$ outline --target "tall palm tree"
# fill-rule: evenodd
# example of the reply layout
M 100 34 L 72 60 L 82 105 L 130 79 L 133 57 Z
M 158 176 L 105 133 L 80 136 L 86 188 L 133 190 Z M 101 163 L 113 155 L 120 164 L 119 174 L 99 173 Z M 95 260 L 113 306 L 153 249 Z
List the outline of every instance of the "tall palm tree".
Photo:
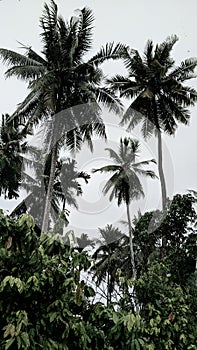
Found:
M 133 236 L 130 213 L 130 204 L 132 200 L 137 199 L 144 196 L 143 188 L 138 176 L 142 175 L 147 177 L 155 178 L 156 176 L 154 172 L 150 170 L 144 170 L 142 166 L 147 165 L 151 162 L 155 162 L 153 159 L 145 161 L 135 162 L 139 152 L 140 145 L 138 140 L 134 140 L 130 138 L 124 138 L 124 141 L 121 137 L 119 151 L 117 154 L 111 147 L 106 149 L 109 153 L 110 158 L 114 161 L 114 164 L 105 166 L 98 169 L 93 169 L 93 172 L 101 172 L 114 173 L 107 182 L 104 187 L 103 191 L 105 195 L 110 191 L 111 191 L 109 199 L 111 201 L 116 197 L 118 201 L 118 207 L 123 201 L 126 205 L 126 208 L 128 221 L 129 231 L 130 255 L 133 274 L 134 280 L 136 277 L 136 272 L 134 255 L 133 242 Z
M 165 209 L 167 196 L 166 191 L 166 184 L 163 170 L 162 159 L 162 131 L 170 135 L 174 134 L 178 126 L 177 122 L 188 124 L 190 117 L 188 107 L 193 106 L 197 99 L 197 93 L 195 89 L 188 86 L 184 85 L 185 81 L 194 78 L 194 71 L 197 65 L 197 60 L 192 58 L 187 59 L 181 62 L 179 66 L 175 66 L 175 62 L 171 56 L 171 52 L 178 39 L 176 35 L 169 37 L 162 43 L 154 48 L 152 41 L 148 41 L 142 58 L 137 50 L 128 50 L 125 60 L 125 65 L 128 70 L 128 74 L 126 77 L 118 75 L 108 80 L 110 87 L 113 91 L 119 90 L 120 96 L 128 98 L 132 100 L 130 106 L 125 113 L 122 119 L 122 124 L 128 123 L 128 129 L 132 129 L 138 124 L 142 122 L 142 133 L 145 138 L 155 133 L 158 140 L 158 169 L 161 183 L 162 201 L 162 208 Z
M 101 110 L 97 102 L 101 102 L 106 106 L 117 113 L 120 111 L 121 105 L 116 97 L 109 89 L 99 87 L 104 75 L 98 66 L 108 59 L 117 59 L 121 57 L 125 51 L 125 47 L 120 44 L 108 44 L 89 60 L 85 61 L 84 57 L 91 48 L 92 40 L 92 34 L 93 16 L 91 10 L 87 8 L 83 8 L 78 14 L 78 16 L 73 16 L 67 23 L 58 13 L 57 5 L 51 0 L 49 7 L 45 2 L 43 14 L 40 19 L 40 24 L 42 29 L 41 36 L 43 45 L 43 49 L 41 55 L 37 53 L 30 47 L 22 46 L 27 50 L 24 55 L 5 49 L 0 49 L 0 56 L 3 60 L 10 67 L 6 73 L 6 77 L 14 76 L 27 82 L 30 92 L 24 100 L 18 107 L 12 117 L 25 122 L 27 128 L 31 127 L 44 118 L 51 121 L 51 143 L 49 148 L 51 152 L 51 165 L 49 183 L 46 198 L 45 208 L 42 227 L 42 232 L 47 232 L 56 164 L 61 143 L 63 136 L 69 149 L 79 149 L 84 139 L 88 141 L 88 143 L 92 148 L 92 135 L 94 131 L 100 136 L 105 137 L 105 127 L 100 114 Z M 78 106 L 80 106 L 80 108 L 72 108 Z

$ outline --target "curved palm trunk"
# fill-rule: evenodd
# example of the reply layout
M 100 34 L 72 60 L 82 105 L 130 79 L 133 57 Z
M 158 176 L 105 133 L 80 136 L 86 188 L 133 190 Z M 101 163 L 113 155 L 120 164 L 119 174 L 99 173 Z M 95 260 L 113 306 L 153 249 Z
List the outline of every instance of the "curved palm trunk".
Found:
M 126 203 L 127 213 L 128 222 L 129 230 L 129 239 L 130 249 L 131 259 L 131 263 L 133 271 L 133 276 L 135 280 L 136 278 L 136 270 L 134 257 L 133 240 L 133 236 L 131 224 L 130 213 L 129 209 L 129 205 L 130 204 Z
M 157 134 L 158 136 L 158 168 L 160 180 L 161 185 L 162 199 L 162 210 L 165 210 L 166 206 L 167 197 L 166 188 L 165 178 L 164 175 L 162 161 L 162 141 L 160 129 Z
M 57 142 L 52 149 L 51 160 L 50 174 L 46 197 L 45 203 L 45 207 L 44 212 L 42 225 L 41 234 L 46 233 L 48 230 L 49 223 L 49 219 L 51 208 L 52 197 L 53 189 L 55 174 L 56 166 L 58 155 L 58 149 Z

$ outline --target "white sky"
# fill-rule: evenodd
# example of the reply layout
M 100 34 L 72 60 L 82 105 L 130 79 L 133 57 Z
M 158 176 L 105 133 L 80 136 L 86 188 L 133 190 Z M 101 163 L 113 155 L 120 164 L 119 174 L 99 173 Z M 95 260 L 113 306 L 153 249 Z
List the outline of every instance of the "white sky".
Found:
M 136 1 L 128 0 L 98 0 L 74 0 L 70 1 L 62 0 L 57 0 L 60 14 L 66 19 L 73 14 L 75 9 L 87 6 L 92 9 L 95 17 L 94 40 L 93 54 L 106 42 L 112 41 L 125 43 L 142 52 L 148 39 L 152 39 L 154 43 L 161 43 L 168 35 L 177 34 L 180 41 L 174 46 L 173 55 L 178 65 L 182 59 L 197 56 L 197 42 L 196 38 L 197 28 L 196 14 L 197 10 L 197 0 L 191 0 L 186 1 L 180 0 L 140 0 Z M 196 189 L 196 176 L 197 170 L 196 153 L 197 107 L 192 109 L 190 127 L 179 126 L 175 137 L 165 137 L 164 142 L 165 153 L 164 162 L 164 168 L 167 181 L 168 193 L 170 197 L 176 193 L 184 193 L 189 189 Z M 39 18 L 42 12 L 44 1 L 40 0 L 1 0 L 0 5 L 0 47 L 12 49 L 17 51 L 20 45 L 16 41 L 32 46 L 34 50 L 39 51 L 41 47 L 39 33 Z M 77 213 L 73 211 L 70 218 L 74 228 L 79 232 L 88 232 L 89 227 L 94 231 L 99 226 L 101 227 L 110 222 L 114 224 L 124 216 L 124 208 L 117 208 L 116 204 L 110 204 L 101 197 L 101 189 L 104 179 L 98 176 L 96 185 L 90 186 L 86 189 L 84 197 L 79 200 L 81 211 Z M 0 89 L 1 93 L 0 104 L 0 113 L 12 113 L 17 104 L 26 96 L 25 84 L 13 78 L 5 81 L 3 74 L 6 68 L 0 61 Z M 97 139 L 95 148 L 99 150 L 97 155 L 92 155 L 86 152 L 79 156 L 80 167 L 86 170 L 106 164 L 108 160 L 105 153 L 100 148 L 101 143 Z M 136 204 L 135 209 L 140 205 L 143 211 L 149 208 L 159 208 L 160 202 L 160 188 L 158 182 L 144 182 L 145 190 L 148 194 L 146 200 Z M 108 129 L 110 146 L 117 145 L 120 136 L 125 134 L 123 128 L 117 127 L 116 119 L 107 115 L 106 120 Z M 154 139 L 147 146 L 139 135 L 142 145 L 143 153 L 142 158 L 156 158 Z M 124 73 L 123 64 L 110 62 L 104 65 L 105 74 Z M 9 209 L 13 204 L 1 200 L 1 207 Z M 191 83 L 197 89 L 197 80 Z M 93 196 L 93 186 L 96 190 Z M 100 215 L 98 208 L 102 209 Z M 136 134 L 135 130 L 132 135 Z

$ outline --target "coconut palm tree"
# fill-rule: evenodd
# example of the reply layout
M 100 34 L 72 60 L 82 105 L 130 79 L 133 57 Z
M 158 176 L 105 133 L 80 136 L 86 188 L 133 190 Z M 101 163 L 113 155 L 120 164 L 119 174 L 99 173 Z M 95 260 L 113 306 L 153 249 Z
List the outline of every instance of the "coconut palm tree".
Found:
M 195 89 L 184 84 L 188 80 L 194 78 L 194 71 L 197 65 L 197 60 L 192 58 L 187 59 L 181 62 L 179 66 L 175 66 L 175 62 L 171 56 L 171 52 L 178 39 L 176 35 L 169 37 L 162 43 L 154 48 L 153 41 L 148 41 L 142 58 L 137 50 L 128 50 L 125 60 L 125 65 L 128 70 L 128 74 L 126 77 L 118 75 L 108 80 L 110 87 L 113 91 L 119 90 L 121 97 L 125 97 L 132 100 L 130 106 L 125 113 L 121 122 L 123 124 L 128 123 L 128 130 L 132 129 L 138 124 L 142 122 L 142 134 L 146 138 L 155 133 L 158 140 L 158 169 L 161 183 L 162 201 L 162 208 L 165 209 L 167 196 L 166 191 L 166 184 L 163 170 L 162 159 L 162 131 L 170 135 L 174 134 L 177 128 L 179 122 L 187 125 L 190 118 L 188 107 L 193 106 L 197 100 L 197 93 Z
M 49 183 L 46 198 L 42 228 L 42 232 L 46 232 L 48 228 L 48 224 L 56 165 L 61 144 L 63 138 L 67 145 L 68 149 L 80 149 L 82 143 L 85 139 L 92 148 L 92 134 L 95 132 L 102 137 L 105 137 L 105 127 L 100 115 L 101 110 L 98 104 L 100 102 L 117 113 L 120 111 L 121 105 L 115 95 L 106 88 L 101 88 L 100 84 L 103 78 L 103 74 L 99 67 L 100 64 L 109 59 L 119 59 L 125 51 L 125 47 L 120 44 L 108 44 L 104 47 L 94 56 L 90 59 L 85 61 L 84 57 L 91 48 L 92 40 L 92 34 L 93 16 L 91 10 L 87 8 L 78 11 L 77 16 L 71 17 L 70 21 L 66 22 L 58 13 L 57 5 L 51 0 L 49 7 L 45 2 L 43 14 L 40 19 L 40 23 L 42 30 L 41 35 L 43 47 L 41 55 L 37 53 L 30 47 L 21 46 L 26 49 L 25 55 L 6 49 L 0 49 L 0 56 L 9 67 L 6 73 L 6 77 L 10 77 L 14 76 L 28 83 L 29 93 L 25 99 L 19 105 L 12 117 L 26 123 L 26 128 L 32 127 L 44 118 L 51 121 L 51 141 L 49 149 L 51 153 L 51 165 Z
M 94 239 L 90 239 L 88 236 L 88 234 L 83 233 L 79 236 L 81 237 L 76 237 L 78 247 L 77 248 L 79 252 L 82 252 L 86 247 L 90 247 L 91 245 L 92 249 L 95 245 L 95 243 Z
M 100 246 L 98 247 L 92 257 L 95 259 L 95 265 L 91 268 L 94 274 L 94 278 L 96 278 L 96 282 L 97 286 L 101 285 L 104 282 L 107 291 L 106 293 L 107 305 L 111 302 L 112 298 L 112 294 L 114 290 L 115 282 L 118 281 L 118 277 L 117 272 L 118 268 L 122 265 L 121 248 L 122 241 L 125 239 L 125 236 L 118 228 L 108 224 L 105 228 L 99 228 L 99 232 L 102 238 L 99 242 Z
M 77 162 L 73 159 L 68 158 L 66 159 L 60 159 L 56 165 L 56 169 L 54 185 L 54 192 L 57 197 L 61 200 L 62 204 L 62 209 L 64 212 L 66 203 L 70 206 L 74 206 L 78 210 L 78 205 L 76 200 L 76 196 L 80 196 L 83 193 L 81 184 L 78 181 L 78 179 L 83 179 L 87 185 L 89 178 L 90 180 L 90 175 L 83 171 L 78 171 L 77 166 Z
M 22 213 L 27 212 L 33 216 L 39 232 L 41 231 L 42 220 L 44 209 L 44 204 L 43 197 L 47 191 L 46 190 L 49 182 L 50 168 L 50 157 L 48 158 L 43 171 L 43 164 L 40 152 L 36 149 L 31 149 L 32 162 L 31 163 L 31 176 L 25 169 L 22 174 L 22 179 L 20 187 L 26 191 L 27 195 L 17 206 L 12 212 L 11 215 L 17 217 L 21 215 Z M 82 187 L 78 180 L 79 179 L 83 179 L 87 184 L 90 177 L 87 173 L 78 171 L 76 165 L 76 161 L 68 159 L 61 159 L 57 161 L 53 189 L 51 205 L 50 218 L 55 223 L 62 213 L 69 213 L 66 207 L 66 203 L 69 207 L 73 206 L 78 209 L 76 198 L 77 196 L 82 195 Z M 62 208 L 60 207 L 62 202 Z
M 107 182 L 103 189 L 105 195 L 111 191 L 109 198 L 110 202 L 115 198 L 117 198 L 118 206 L 125 202 L 126 206 L 127 215 L 129 230 L 130 255 L 133 274 L 134 280 L 136 277 L 136 272 L 134 255 L 133 242 L 133 236 L 130 213 L 130 202 L 144 196 L 142 185 L 138 177 L 142 175 L 144 176 L 154 178 L 156 177 L 155 173 L 151 170 L 144 170 L 143 166 L 147 165 L 151 162 L 156 162 L 152 159 L 147 161 L 135 162 L 138 155 L 140 145 L 138 140 L 134 140 L 130 138 L 124 138 L 124 141 L 121 137 L 120 143 L 119 152 L 115 152 L 113 149 L 109 148 L 106 149 L 109 153 L 110 158 L 114 161 L 114 164 L 105 166 L 98 169 L 93 169 L 93 172 L 110 173 L 114 173 Z

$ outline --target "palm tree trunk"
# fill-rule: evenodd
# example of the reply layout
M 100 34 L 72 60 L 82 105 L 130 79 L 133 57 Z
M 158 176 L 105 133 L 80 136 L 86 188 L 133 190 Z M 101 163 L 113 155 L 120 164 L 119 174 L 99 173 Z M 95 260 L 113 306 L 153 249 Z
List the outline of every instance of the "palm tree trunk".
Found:
M 129 241 L 130 247 L 131 263 L 133 272 L 133 276 L 135 280 L 136 278 L 136 272 L 134 256 L 133 241 L 133 236 L 131 222 L 130 216 L 129 205 L 130 204 L 126 203 L 127 210 L 127 214 L 129 230 Z
M 131 259 L 131 263 L 133 271 L 133 279 L 136 280 L 137 276 L 135 262 L 134 256 L 133 241 L 133 236 L 131 222 L 130 216 L 129 205 L 130 204 L 126 203 L 127 211 L 128 222 L 129 230 L 129 239 L 130 247 Z M 135 286 L 133 287 L 134 299 L 134 304 L 137 312 L 139 312 L 139 306 L 137 298 L 135 294 Z
M 166 185 L 165 180 L 162 163 L 162 143 L 161 132 L 159 129 L 158 134 L 158 168 L 160 180 L 161 185 L 162 199 L 162 207 L 163 213 L 166 209 L 167 200 Z M 167 244 L 167 241 L 165 235 L 162 238 L 162 243 L 161 256 L 165 256 L 165 252 Z
M 110 304 L 111 300 L 111 290 L 110 281 L 111 283 L 110 278 L 110 263 L 108 263 L 107 279 L 107 306 Z
M 162 199 L 162 210 L 165 210 L 166 206 L 167 197 L 166 188 L 165 178 L 164 175 L 162 161 L 162 143 L 161 132 L 159 129 L 157 134 L 158 136 L 158 168 L 160 180 L 161 185 Z
M 49 219 L 51 208 L 52 197 L 53 189 L 55 174 L 57 160 L 58 154 L 58 148 L 57 143 L 53 146 L 51 154 L 51 161 L 50 174 L 49 181 L 47 189 L 47 193 L 46 196 L 44 213 L 43 218 L 41 234 L 46 233 L 48 230 L 49 223 Z
M 63 200 L 62 211 L 66 210 L 65 209 L 66 201 L 65 196 Z

